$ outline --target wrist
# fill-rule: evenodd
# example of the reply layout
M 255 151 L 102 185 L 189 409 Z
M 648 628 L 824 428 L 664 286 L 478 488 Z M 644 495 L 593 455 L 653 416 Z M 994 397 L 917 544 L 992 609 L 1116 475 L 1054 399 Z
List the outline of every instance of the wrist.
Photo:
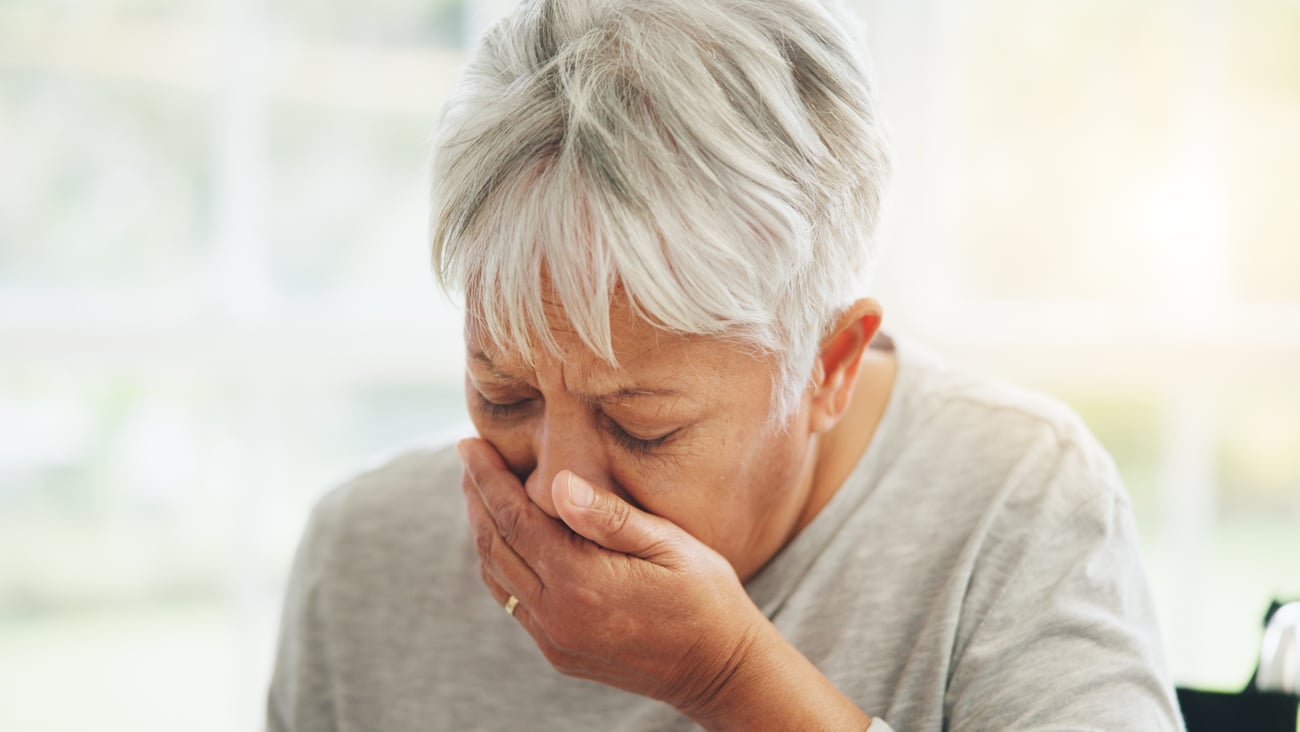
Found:
M 702 694 L 691 707 L 677 707 L 704 729 L 713 732 L 804 729 L 860 731 L 868 728 L 872 719 L 845 696 L 764 617 L 759 614 L 761 623 L 753 626 L 724 669 L 716 675 L 706 694 Z
M 774 656 L 773 640 L 785 643 L 775 628 L 766 618 L 760 616 L 760 620 L 749 624 L 731 651 L 723 655 L 723 662 L 698 692 L 696 697 L 677 708 L 706 730 L 741 728 L 733 723 L 742 717 L 745 710 L 753 709 L 753 699 L 766 684 L 765 678 L 775 673 L 770 666 Z

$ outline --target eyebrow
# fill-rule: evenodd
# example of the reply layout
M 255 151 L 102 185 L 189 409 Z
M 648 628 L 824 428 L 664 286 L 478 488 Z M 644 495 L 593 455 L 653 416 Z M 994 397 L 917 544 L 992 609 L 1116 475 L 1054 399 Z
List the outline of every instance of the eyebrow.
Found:
M 521 382 L 522 380 L 515 376 L 504 371 L 499 367 L 495 363 L 488 355 L 482 352 L 475 352 L 472 356 L 473 360 L 484 365 L 491 373 L 495 377 L 504 380 L 516 382 Z
M 663 397 L 680 396 L 684 393 L 679 390 L 670 388 L 624 387 L 609 392 L 601 393 L 579 393 L 575 394 L 579 399 L 590 404 L 601 406 L 625 402 L 635 398 L 650 397 Z M 501 369 L 486 353 L 477 352 L 472 355 L 473 360 L 483 365 L 493 376 L 502 380 L 517 383 L 524 383 L 524 380 Z

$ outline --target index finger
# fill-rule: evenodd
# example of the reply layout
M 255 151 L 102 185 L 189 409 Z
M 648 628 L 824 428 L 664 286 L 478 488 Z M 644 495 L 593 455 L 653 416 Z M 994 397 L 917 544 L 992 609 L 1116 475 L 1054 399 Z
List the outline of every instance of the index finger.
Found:
M 456 445 L 467 473 L 503 541 L 540 574 L 540 564 L 560 543 L 565 541 L 568 528 L 542 511 L 528 496 L 520 481 L 506 465 L 498 452 L 486 441 L 475 438 L 466 438 Z

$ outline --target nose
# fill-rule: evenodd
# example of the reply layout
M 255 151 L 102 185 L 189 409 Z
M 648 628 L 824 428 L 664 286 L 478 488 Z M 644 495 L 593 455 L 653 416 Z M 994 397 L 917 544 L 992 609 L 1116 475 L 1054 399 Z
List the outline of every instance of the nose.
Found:
M 524 482 L 525 489 L 533 502 L 554 518 L 559 518 L 553 502 L 551 488 L 554 478 L 559 472 L 568 469 L 597 485 L 610 486 L 609 471 L 600 437 L 587 415 L 574 411 L 570 413 L 548 410 L 536 430 L 534 441 L 535 466 Z

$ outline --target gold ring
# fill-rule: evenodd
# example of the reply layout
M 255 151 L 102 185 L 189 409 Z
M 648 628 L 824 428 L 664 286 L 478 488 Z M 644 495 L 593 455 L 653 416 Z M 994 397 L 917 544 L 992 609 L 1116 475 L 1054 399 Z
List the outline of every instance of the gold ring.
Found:
M 504 605 L 505 612 L 509 615 L 513 616 L 516 608 L 518 606 L 519 602 L 518 598 L 513 595 L 511 595 Z

